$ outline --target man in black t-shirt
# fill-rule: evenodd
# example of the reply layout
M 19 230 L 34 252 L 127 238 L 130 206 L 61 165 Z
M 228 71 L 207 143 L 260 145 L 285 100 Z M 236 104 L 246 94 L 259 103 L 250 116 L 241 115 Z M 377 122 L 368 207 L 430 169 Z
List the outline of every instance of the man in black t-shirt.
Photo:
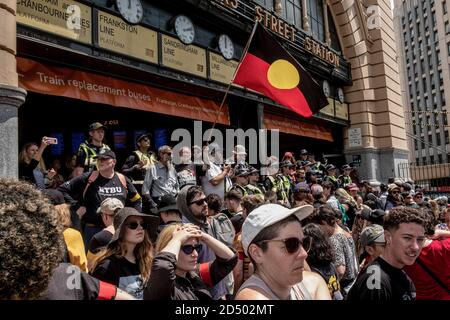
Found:
M 362 271 L 347 296 L 347 300 L 374 300 L 378 301 L 395 300 L 414 300 L 416 295 L 414 285 L 410 279 L 402 269 L 404 266 L 413 264 L 419 255 L 425 240 L 424 220 L 421 212 L 415 209 L 406 207 L 398 207 L 391 209 L 385 218 L 384 223 L 386 245 L 383 253 Z
M 115 198 L 121 201 L 124 206 L 128 200 L 130 205 L 140 212 L 142 209 L 142 201 L 140 196 L 131 182 L 130 179 L 114 171 L 116 160 L 116 156 L 114 152 L 110 150 L 103 150 L 95 157 L 99 159 L 97 164 L 98 170 L 91 173 L 86 173 L 65 183 L 58 188 L 64 195 L 65 200 L 71 205 L 81 219 L 84 224 L 83 231 L 83 238 L 87 249 L 89 242 L 93 235 L 102 230 L 104 227 L 101 217 L 97 214 L 97 210 L 100 206 L 101 202 L 107 198 Z

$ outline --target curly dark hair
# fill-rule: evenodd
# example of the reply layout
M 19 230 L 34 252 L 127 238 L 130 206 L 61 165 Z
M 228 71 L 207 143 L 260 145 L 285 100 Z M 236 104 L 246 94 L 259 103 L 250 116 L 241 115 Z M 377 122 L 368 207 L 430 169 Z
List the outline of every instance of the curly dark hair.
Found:
M 42 193 L 32 185 L 28 183 L 11 179 L 0 178 L 0 295 L 0 299 L 36 299 L 47 287 L 53 270 L 61 261 L 64 250 L 64 246 L 62 234 L 62 226 L 58 225 L 57 213 L 54 207 Z
M 223 204 L 223 200 L 222 199 L 219 195 L 212 193 L 206 197 L 206 201 L 208 205 L 208 208 L 214 211 L 215 212 L 220 212 L 222 208 Z
M 420 210 L 414 208 L 402 206 L 398 206 L 400 207 L 395 207 L 390 210 L 388 214 L 384 218 L 384 229 L 391 230 L 398 230 L 400 223 L 416 223 L 423 226 L 425 229 L 426 223 L 423 214 Z
M 303 227 L 303 231 L 305 238 L 309 236 L 311 243 L 310 249 L 308 253 L 308 257 L 306 259 L 308 264 L 313 267 L 319 265 L 327 264 L 333 261 L 334 256 L 332 247 L 330 242 L 328 238 L 324 232 L 318 224 L 310 223 Z
M 333 210 L 333 208 L 328 205 L 321 205 L 310 217 L 310 222 L 318 224 L 322 224 L 322 221 L 325 221 L 326 225 L 333 226 L 337 223 L 338 219 L 335 210 Z
M 189 206 L 192 200 L 198 195 L 202 193 L 203 193 L 203 191 L 202 187 L 198 186 L 193 186 L 189 188 L 186 194 L 186 202 L 188 206 Z

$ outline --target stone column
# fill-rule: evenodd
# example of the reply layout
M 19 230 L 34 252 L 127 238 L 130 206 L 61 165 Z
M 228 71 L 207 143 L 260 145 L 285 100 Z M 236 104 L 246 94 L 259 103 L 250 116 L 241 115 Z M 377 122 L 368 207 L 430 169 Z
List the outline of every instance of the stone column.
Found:
M 309 19 L 308 17 L 307 8 L 307 4 L 306 0 L 302 0 L 302 18 L 303 30 L 307 32 L 310 31 Z
M 399 169 L 399 165 L 408 162 L 408 149 L 405 128 L 404 112 L 401 93 L 399 70 L 396 58 L 396 47 L 392 13 L 390 7 L 389 0 L 372 0 L 366 1 L 366 5 L 374 5 L 378 7 L 378 17 L 372 17 L 378 19 L 379 26 L 375 28 L 368 28 L 363 9 L 356 0 L 334 1 L 331 7 L 338 27 L 341 33 L 344 54 L 351 64 L 353 85 L 345 88 L 345 100 L 349 104 L 350 126 L 344 133 L 344 151 L 347 161 L 351 162 L 354 158 L 362 160 L 359 169 L 361 179 L 376 179 L 385 183 L 389 177 L 398 177 L 402 174 Z M 349 133 L 354 133 L 348 129 L 360 129 L 361 134 L 350 142 Z
M 0 138 L 0 177 L 5 177 L 18 178 L 18 107 L 25 101 L 26 91 L 18 87 L 18 77 L 16 69 L 16 61 L 15 57 L 16 51 L 16 0 L 0 0 L 0 30 L 2 30 L 0 37 Z

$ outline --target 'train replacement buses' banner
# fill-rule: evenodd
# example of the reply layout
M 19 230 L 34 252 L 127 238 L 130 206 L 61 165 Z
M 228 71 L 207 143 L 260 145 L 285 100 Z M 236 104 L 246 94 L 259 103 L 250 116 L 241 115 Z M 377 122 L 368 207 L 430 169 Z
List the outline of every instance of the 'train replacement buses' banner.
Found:
M 44 94 L 73 98 L 95 103 L 100 103 L 120 107 L 124 107 L 194 119 L 212 122 L 216 120 L 219 104 L 213 101 L 176 93 L 126 81 L 68 68 L 49 65 L 17 57 L 17 71 L 19 75 L 19 86 L 27 90 Z M 230 125 L 228 107 L 224 105 L 217 119 L 217 123 Z

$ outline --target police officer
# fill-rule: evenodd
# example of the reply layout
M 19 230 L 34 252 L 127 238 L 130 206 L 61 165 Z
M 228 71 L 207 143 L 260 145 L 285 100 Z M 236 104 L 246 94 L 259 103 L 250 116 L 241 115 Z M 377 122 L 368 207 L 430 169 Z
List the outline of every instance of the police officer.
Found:
M 105 135 L 105 130 L 108 128 L 97 121 L 89 126 L 89 139 L 84 142 L 80 144 L 77 154 L 76 167 L 74 170 L 74 175 L 75 177 L 80 175 L 84 172 L 90 172 L 96 170 L 96 166 L 97 162 L 96 157 L 99 152 L 104 149 L 110 150 L 109 146 L 103 143 Z
M 340 187 L 340 183 L 337 177 L 336 176 L 336 167 L 332 164 L 330 164 L 326 166 L 326 170 L 327 174 L 325 177 L 324 181 L 328 181 L 332 183 L 336 191 Z
M 341 174 L 338 178 L 340 183 L 340 187 L 344 188 L 353 182 L 350 176 L 349 175 L 352 169 L 349 164 L 346 164 L 341 167 L 341 172 L 344 174 Z
M 295 165 L 291 162 L 286 160 L 280 163 L 280 173 L 277 174 L 276 177 L 278 185 L 278 189 L 277 198 L 281 205 L 290 206 L 292 193 L 292 184 L 290 178 L 290 169 Z
M 154 153 L 150 150 L 151 142 L 151 134 L 145 133 L 136 138 L 137 150 L 133 151 L 131 155 L 126 159 L 125 163 L 122 167 L 122 172 L 132 180 L 133 184 L 141 195 L 142 192 L 142 186 L 145 178 L 146 170 L 153 164 L 157 161 Z
M 263 185 L 259 183 L 259 170 L 251 166 L 249 166 L 249 176 L 248 174 L 249 183 L 245 186 L 249 195 L 259 195 L 264 196 L 265 192 L 264 186 Z
M 240 194 L 241 198 L 245 196 L 249 195 L 249 189 L 246 188 L 249 182 L 249 178 L 248 177 L 250 173 L 249 169 L 248 168 L 245 164 L 237 164 L 234 170 L 234 180 L 235 180 L 230 190 L 234 190 Z

